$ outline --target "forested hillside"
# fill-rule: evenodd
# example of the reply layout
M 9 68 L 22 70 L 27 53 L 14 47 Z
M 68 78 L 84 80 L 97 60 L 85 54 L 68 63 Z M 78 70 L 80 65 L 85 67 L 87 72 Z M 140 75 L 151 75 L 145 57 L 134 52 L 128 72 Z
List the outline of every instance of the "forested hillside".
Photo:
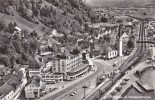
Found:
M 81 27 L 85 22 L 90 21 L 95 22 L 95 15 L 93 11 L 88 7 L 84 4 L 82 0 L 0 0 L 0 12 L 11 15 L 13 16 L 16 11 L 20 16 L 21 16 L 26 19 L 37 24 L 42 23 L 47 26 L 51 28 L 55 28 L 63 32 L 66 32 L 66 30 L 71 31 L 69 30 L 76 31 L 80 31 L 81 29 Z

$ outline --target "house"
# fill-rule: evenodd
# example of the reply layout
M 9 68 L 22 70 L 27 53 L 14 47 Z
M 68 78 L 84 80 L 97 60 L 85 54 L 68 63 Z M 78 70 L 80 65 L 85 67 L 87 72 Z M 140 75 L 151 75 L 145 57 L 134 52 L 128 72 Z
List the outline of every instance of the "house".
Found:
M 2 64 L 0 64 L 0 79 L 2 79 L 5 74 L 5 66 Z
M 16 73 L 12 75 L 11 76 L 4 84 L 0 86 L 0 100 L 14 100 L 14 98 L 18 97 L 18 96 L 22 89 L 24 84 L 26 83 L 23 81 L 22 80 L 22 75 L 23 77 L 22 73 Z
M 155 60 L 155 44 L 150 44 L 149 51 L 149 55 L 152 60 Z
M 0 88 L 0 100 L 11 100 L 13 95 L 14 95 L 14 90 L 16 89 L 12 86 L 6 83 L 7 84 L 2 85 Z
M 14 27 L 15 31 L 16 31 L 20 33 L 21 33 L 22 29 L 20 27 L 16 26 Z
M 125 31 L 122 35 L 122 43 L 125 44 L 129 41 L 129 36 Z
M 40 45 L 40 55 L 44 56 L 52 54 L 52 52 L 56 51 L 58 48 L 58 44 L 61 44 L 59 42 L 52 38 L 47 37 L 43 37 L 45 38 L 41 38 L 39 41 Z
M 42 82 L 40 77 L 38 76 L 34 76 L 30 78 L 29 78 L 24 90 L 25 92 L 25 98 L 29 99 L 32 98 L 39 98 L 42 92 L 45 88 L 46 87 L 46 83 Z
M 29 63 L 28 73 L 30 77 L 38 75 L 36 76 L 40 76 L 41 72 L 41 67 L 37 61 L 36 59 L 31 59 Z
M 114 45 L 111 45 L 105 44 L 103 48 L 102 49 L 102 53 L 105 57 L 103 58 L 107 59 L 111 59 L 114 58 L 118 56 L 118 50 L 115 49 Z
M 60 59 L 56 57 L 55 57 L 50 56 L 45 59 L 48 60 L 44 63 L 46 63 L 44 69 L 44 71 L 48 71 L 51 70 L 53 74 L 54 73 L 62 73 L 63 71 L 61 66 L 60 65 Z
M 25 36 L 24 35 L 24 33 L 23 35 L 22 30 L 20 27 L 16 26 L 14 28 L 14 34 L 11 35 L 17 35 L 20 39 Z
M 51 33 L 50 37 L 56 36 L 54 37 L 61 37 L 65 36 L 61 33 L 59 33 L 55 28 Z

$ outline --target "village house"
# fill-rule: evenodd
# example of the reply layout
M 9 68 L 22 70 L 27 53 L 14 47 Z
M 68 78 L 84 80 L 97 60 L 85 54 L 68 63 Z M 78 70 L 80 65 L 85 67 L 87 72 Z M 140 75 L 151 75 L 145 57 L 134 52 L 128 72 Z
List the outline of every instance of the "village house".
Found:
M 29 77 L 36 76 L 36 75 L 39 76 L 41 75 L 41 67 L 37 61 L 36 59 L 32 59 L 29 63 L 29 66 L 28 71 Z
M 39 41 L 40 45 L 40 55 L 43 56 L 49 55 L 53 53 L 57 48 L 58 50 L 57 45 L 61 44 L 59 42 L 52 38 L 48 37 L 43 37 L 45 38 L 41 38 Z
M 24 90 L 25 90 L 25 98 L 29 99 L 38 98 L 39 98 L 42 93 L 42 92 L 45 88 L 46 87 L 46 83 L 42 82 L 40 77 L 38 76 L 34 76 L 30 78 L 29 78 Z
M 118 56 L 118 49 L 117 51 L 115 47 L 114 46 L 114 45 L 105 44 L 102 49 L 102 51 L 101 51 L 103 56 L 104 56 L 105 59 L 110 59 L 114 58 Z
M 0 84 L 1 86 L 0 87 L 0 100 L 12 100 L 17 96 L 18 96 L 21 91 L 23 88 L 26 82 L 26 80 L 21 79 L 23 78 L 23 74 L 25 73 L 23 73 L 19 70 L 14 70 L 12 74 L 8 75 L 7 75 L 4 77 L 3 78 L 1 81 L 2 81 L 5 80 L 6 82 L 2 84 Z M 0 82 L 1 83 L 3 82 Z
M 154 44 L 150 44 L 149 50 L 150 54 L 150 58 L 153 60 L 155 60 L 155 45 Z

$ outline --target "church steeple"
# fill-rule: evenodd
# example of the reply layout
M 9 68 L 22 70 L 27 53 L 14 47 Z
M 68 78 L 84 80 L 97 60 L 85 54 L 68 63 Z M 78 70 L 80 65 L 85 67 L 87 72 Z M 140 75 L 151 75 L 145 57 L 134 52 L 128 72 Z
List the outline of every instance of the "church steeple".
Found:
M 123 51 L 122 48 L 123 50 L 122 43 L 122 36 L 123 32 L 122 31 L 122 26 L 124 25 L 120 24 L 119 25 L 118 32 L 118 36 L 117 37 L 119 41 L 119 56 L 123 56 L 122 51 Z
M 119 39 L 122 35 L 123 33 L 122 30 L 122 26 L 124 25 L 120 24 L 119 23 L 118 33 L 118 37 Z

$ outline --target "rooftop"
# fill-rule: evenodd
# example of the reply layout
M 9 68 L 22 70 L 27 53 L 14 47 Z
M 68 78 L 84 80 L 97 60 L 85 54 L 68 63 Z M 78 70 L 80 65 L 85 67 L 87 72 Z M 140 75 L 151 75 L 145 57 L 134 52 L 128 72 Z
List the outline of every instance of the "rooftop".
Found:
M 39 76 L 34 76 L 30 78 L 29 78 L 27 83 L 26 86 L 32 84 L 37 85 L 35 86 L 40 86 L 40 82 L 41 80 Z
M 4 94 L 8 94 L 10 92 L 14 90 L 18 87 L 21 82 L 22 78 L 22 75 L 20 74 L 13 74 L 15 75 L 11 75 L 11 77 L 4 85 L 3 83 L 1 80 L 0 84 L 3 84 L 3 85 L 1 85 L 0 90 L 0 95 Z
M 29 68 L 35 69 L 39 69 L 40 68 L 39 64 L 36 59 L 32 58 L 29 63 Z
M 6 83 L 0 87 L 0 95 L 7 94 L 10 92 L 15 90 L 15 88 L 13 86 Z

